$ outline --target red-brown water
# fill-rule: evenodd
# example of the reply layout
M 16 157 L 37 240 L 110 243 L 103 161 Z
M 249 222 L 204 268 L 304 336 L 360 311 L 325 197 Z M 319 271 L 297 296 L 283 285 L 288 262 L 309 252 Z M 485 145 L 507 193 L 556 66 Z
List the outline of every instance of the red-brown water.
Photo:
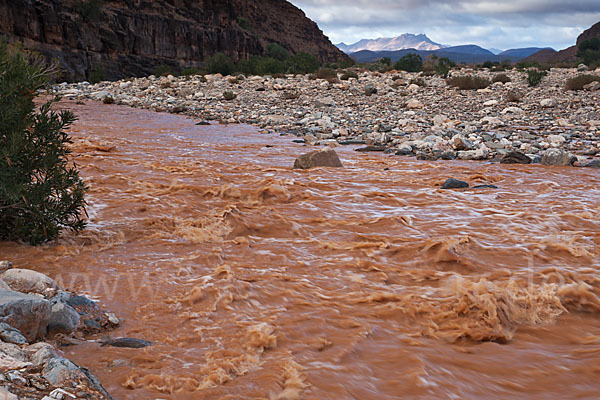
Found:
M 80 235 L 67 234 L 55 243 L 36 248 L 12 243 L 0 243 L 1 258 L 50 275 L 67 287 L 93 297 L 122 318 L 122 326 L 110 335 L 148 339 L 155 345 L 144 349 L 101 348 L 95 340 L 65 349 L 66 356 L 91 369 L 116 399 L 585 399 L 600 397 L 600 180 L 597 170 L 536 166 L 512 166 L 470 162 L 431 162 L 380 154 L 359 154 L 351 148 L 337 148 L 345 169 L 291 170 L 296 155 L 312 149 L 291 142 L 291 138 L 260 134 L 251 126 L 198 126 L 184 117 L 114 106 L 69 104 L 81 118 L 72 130 L 77 164 L 89 186 L 89 227 Z M 447 177 L 498 185 L 498 190 L 443 191 L 438 187 Z

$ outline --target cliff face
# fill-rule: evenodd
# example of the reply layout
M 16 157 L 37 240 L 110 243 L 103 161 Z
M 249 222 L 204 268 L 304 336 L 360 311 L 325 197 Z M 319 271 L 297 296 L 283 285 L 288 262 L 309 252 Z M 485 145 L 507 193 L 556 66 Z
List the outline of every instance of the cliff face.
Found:
M 560 63 L 567 62 L 565 63 L 576 62 L 577 60 L 578 45 L 582 42 L 594 38 L 600 38 L 600 22 L 598 22 L 578 36 L 577 40 L 575 45 L 557 52 L 553 52 L 546 50 L 542 50 L 525 59 L 525 61 L 535 61 L 543 63 Z
M 93 17 L 82 11 L 80 5 L 95 0 L 0 0 L 0 31 L 12 41 L 22 41 L 27 48 L 36 50 L 48 57 L 58 59 L 70 79 L 85 79 L 93 69 L 104 69 L 107 78 L 114 79 L 151 74 L 156 66 L 164 64 L 176 68 L 199 67 L 204 59 L 220 51 L 237 60 L 253 55 L 263 54 L 268 43 L 277 42 L 292 53 L 305 52 L 317 55 L 322 62 L 335 62 L 346 58 L 301 10 L 284 0 L 104 0 L 97 16 Z

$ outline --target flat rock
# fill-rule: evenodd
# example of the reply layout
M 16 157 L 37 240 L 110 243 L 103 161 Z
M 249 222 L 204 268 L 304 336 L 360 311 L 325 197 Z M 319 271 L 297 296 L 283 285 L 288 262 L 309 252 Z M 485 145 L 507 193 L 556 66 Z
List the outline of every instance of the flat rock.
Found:
M 315 167 L 343 167 L 343 166 L 336 152 L 329 148 L 325 148 L 300 155 L 295 161 L 293 169 L 309 169 Z
M 584 167 L 593 168 L 600 168 L 600 159 L 596 159 L 584 165 Z
M 469 184 L 466 182 L 453 178 L 448 178 L 442 186 L 441 189 L 451 189 L 468 188 Z
M 30 342 L 42 337 L 46 334 L 49 321 L 50 321 L 50 303 L 39 296 L 21 293 L 13 291 L 0 290 L 0 321 L 6 323 L 20 331 Z
M 510 152 L 504 155 L 500 161 L 500 163 L 505 164 L 531 164 L 532 161 L 530 157 L 529 157 L 525 154 L 519 151 L 510 151 Z
M 0 322 L 0 338 L 3 342 L 15 344 L 29 344 L 28 340 L 23 336 L 21 332 L 10 325 L 4 322 Z
M 382 152 L 386 150 L 388 148 L 385 146 L 368 146 L 364 147 L 355 149 L 355 151 L 362 152 Z
M 1 274 L 2 280 L 13 290 L 25 293 L 53 294 L 55 291 L 60 289 L 57 283 L 49 277 L 43 274 L 33 270 L 13 268 L 14 269 L 9 269 Z
M 126 348 L 141 348 L 150 346 L 152 343 L 148 341 L 142 339 L 130 338 L 119 338 L 115 339 L 108 339 L 101 341 L 101 346 L 106 346 Z

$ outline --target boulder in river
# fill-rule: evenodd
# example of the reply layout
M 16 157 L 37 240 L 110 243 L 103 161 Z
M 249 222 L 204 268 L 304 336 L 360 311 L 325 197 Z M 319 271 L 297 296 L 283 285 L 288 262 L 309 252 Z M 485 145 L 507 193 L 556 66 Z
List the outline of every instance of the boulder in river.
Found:
M 600 159 L 596 159 L 584 165 L 584 167 L 593 168 L 600 168 Z
M 568 166 L 572 166 L 577 159 L 574 155 L 562 149 L 554 148 L 546 150 L 542 157 L 541 163 L 545 165 Z
M 326 149 L 317 150 L 306 153 L 299 156 L 295 161 L 293 169 L 309 169 L 315 167 L 343 167 L 343 166 L 336 152 L 329 148 L 324 148 Z
M 64 333 L 68 333 L 72 332 L 78 328 L 80 320 L 79 313 L 69 305 L 55 298 L 50 301 L 51 305 L 51 313 L 48 328 L 50 332 Z
M 18 344 L 28 344 L 28 340 L 23 336 L 21 332 L 10 325 L 4 322 L 0 322 L 0 340 L 7 343 Z
M 26 293 L 36 293 L 44 295 L 51 294 L 60 289 L 57 283 L 49 277 L 36 271 L 25 269 L 13 268 L 5 271 L 0 276 L 5 283 L 13 290 Z
M 46 333 L 50 317 L 50 303 L 46 300 L 36 295 L 25 294 L 13 291 L 0 290 L 0 321 L 5 322 L 17 329 L 30 341 L 34 341 L 39 338 L 43 337 Z
M 441 189 L 451 189 L 468 188 L 469 184 L 466 182 L 453 178 L 448 178 L 442 186 Z
M 503 164 L 530 164 L 532 161 L 530 157 L 523 153 L 519 151 L 511 151 L 504 155 L 500 161 Z
M 152 343 L 148 341 L 142 339 L 130 338 L 119 338 L 115 339 L 108 339 L 101 341 L 101 346 L 107 346 L 127 348 L 141 348 L 150 346 Z
M 94 389 L 106 397 L 112 399 L 112 398 L 101 385 L 97 378 L 84 368 L 80 367 L 66 358 L 58 357 L 49 360 L 42 372 L 42 376 L 50 383 L 55 386 L 69 387 L 77 384 L 77 382 L 85 382 L 87 386 Z

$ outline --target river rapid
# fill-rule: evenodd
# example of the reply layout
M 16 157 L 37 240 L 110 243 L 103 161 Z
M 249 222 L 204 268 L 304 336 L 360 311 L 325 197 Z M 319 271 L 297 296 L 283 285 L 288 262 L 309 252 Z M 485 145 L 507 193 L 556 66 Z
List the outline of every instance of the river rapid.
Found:
M 445 161 L 433 162 L 379 153 L 358 153 L 351 147 L 336 148 L 345 169 L 292 170 L 295 156 L 313 149 L 293 142 L 291 136 L 267 135 L 245 125 L 198 126 L 189 118 L 111 105 L 63 103 L 81 118 L 72 129 L 74 158 L 89 188 L 89 227 L 79 235 L 68 233 L 55 242 L 39 247 L 0 242 L 0 254 L 18 267 L 35 269 L 56 279 L 61 285 L 94 298 L 122 319 L 121 326 L 110 336 L 143 338 L 155 344 L 143 349 L 100 347 L 101 336 L 88 338 L 85 343 L 63 348 L 66 356 L 91 370 L 116 399 L 597 399 L 600 387 L 600 174 L 591 168 L 503 165 L 478 162 Z M 494 184 L 499 189 L 441 190 L 440 185 L 451 176 L 473 184 Z

